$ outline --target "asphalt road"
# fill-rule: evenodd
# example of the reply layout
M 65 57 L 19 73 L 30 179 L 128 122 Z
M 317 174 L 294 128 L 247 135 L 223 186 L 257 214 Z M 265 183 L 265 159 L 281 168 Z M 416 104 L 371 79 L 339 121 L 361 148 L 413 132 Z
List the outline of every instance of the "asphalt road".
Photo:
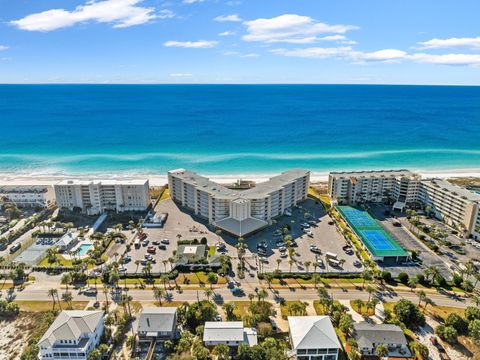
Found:
M 286 300 L 318 300 L 317 292 L 314 288 L 298 289 L 286 289 L 267 289 L 268 295 L 268 300 L 274 301 L 278 301 L 282 298 Z M 360 299 L 367 300 L 369 296 L 367 292 L 361 289 L 349 289 L 333 288 L 328 290 L 332 297 L 337 300 L 349 300 Z M 46 289 L 30 288 L 28 287 L 21 291 L 15 291 L 14 296 L 15 300 L 46 301 L 51 301 Z M 428 293 L 428 297 L 432 300 L 433 304 L 445 306 L 460 307 L 464 308 L 471 304 L 463 298 L 434 293 Z M 375 295 L 385 302 L 390 302 L 397 301 L 401 299 L 407 299 L 417 303 L 419 298 L 415 292 L 407 291 L 380 291 Z M 175 291 L 169 292 L 169 301 L 192 301 L 205 298 L 203 290 L 183 290 L 181 294 Z M 217 303 L 221 303 L 225 301 L 248 300 L 248 293 L 254 293 L 253 289 L 246 291 L 244 296 L 234 296 L 227 287 L 214 290 L 214 299 Z M 127 292 L 134 300 L 141 301 L 153 301 L 153 291 L 149 290 L 141 290 L 131 289 Z M 94 300 L 94 297 L 80 294 L 75 290 L 73 290 L 73 301 L 83 301 Z M 103 291 L 99 291 L 98 298 L 101 302 L 105 297 Z M 60 288 L 59 293 L 64 292 Z M 111 299 L 111 295 L 109 295 L 109 300 Z

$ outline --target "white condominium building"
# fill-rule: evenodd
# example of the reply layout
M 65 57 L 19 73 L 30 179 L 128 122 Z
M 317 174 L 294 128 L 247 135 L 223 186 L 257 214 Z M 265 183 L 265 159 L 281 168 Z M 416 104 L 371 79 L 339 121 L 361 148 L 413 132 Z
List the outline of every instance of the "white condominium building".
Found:
M 193 211 L 197 215 L 207 219 L 211 224 L 236 236 L 243 236 L 270 224 L 272 219 L 284 214 L 285 210 L 289 209 L 307 198 L 310 173 L 304 170 L 292 170 L 271 178 L 267 181 L 247 190 L 232 190 L 225 187 L 193 172 L 183 169 L 169 171 L 168 176 L 170 195 L 176 202 Z
M 480 238 L 480 195 L 461 187 L 452 184 L 447 181 L 438 179 L 421 179 L 420 175 L 411 172 L 407 170 L 389 170 L 385 171 L 331 172 L 329 176 L 329 196 L 340 204 L 357 204 L 367 202 L 382 202 L 388 200 L 395 201 L 394 208 L 402 210 L 407 205 L 420 204 L 424 206 L 430 206 L 436 217 L 443 220 L 450 225 L 462 228 L 467 235 L 471 235 L 475 238 Z
M 9 202 L 13 203 L 18 207 L 47 207 L 51 199 L 51 191 L 49 191 L 52 187 L 40 185 L 2 185 L 0 188 L 0 202 Z
M 130 211 L 143 211 L 149 206 L 149 184 L 148 180 L 98 180 L 93 181 L 75 180 L 65 180 L 53 186 L 54 187 L 57 205 L 60 208 L 66 208 L 70 210 L 79 209 L 83 212 L 89 215 L 95 215 L 103 213 L 108 210 L 119 212 Z
M 104 327 L 104 311 L 62 311 L 55 320 L 42 337 L 38 343 L 39 353 L 39 359 L 44 360 L 63 360 L 68 359 L 87 360 L 90 352 L 97 347 L 100 342 Z
M 430 206 L 436 217 L 444 220 L 447 224 L 461 228 L 467 235 L 471 235 L 475 238 L 480 238 L 480 195 L 459 186 L 452 184 L 447 181 L 438 179 L 427 179 L 422 181 L 422 189 L 419 195 L 419 200 L 426 206 Z
M 343 172 L 331 172 L 329 175 L 329 181 L 328 188 L 330 197 L 341 204 L 354 204 L 366 202 L 380 202 L 388 200 L 398 202 L 397 206 L 404 206 L 415 202 L 418 198 L 418 194 L 420 186 L 420 176 L 407 170 L 388 170 L 384 171 L 365 171 Z

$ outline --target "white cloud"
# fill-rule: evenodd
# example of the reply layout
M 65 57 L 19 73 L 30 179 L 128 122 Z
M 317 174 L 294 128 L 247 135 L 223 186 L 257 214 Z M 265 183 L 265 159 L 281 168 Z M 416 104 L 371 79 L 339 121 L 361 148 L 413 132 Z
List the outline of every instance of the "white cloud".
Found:
M 169 47 L 173 47 L 192 48 L 211 48 L 217 45 L 219 43 L 216 41 L 212 41 L 201 40 L 197 41 L 168 41 L 163 44 L 164 46 Z
M 176 16 L 174 12 L 170 10 L 166 9 L 162 9 L 164 10 L 159 11 L 157 15 L 155 16 L 161 19 L 165 19 L 174 18 Z
M 331 48 L 313 47 L 309 48 L 293 49 L 283 49 L 281 48 L 277 49 L 273 49 L 271 52 L 275 54 L 280 55 L 291 57 L 316 58 L 327 58 L 338 57 L 343 58 L 347 56 L 352 52 L 352 47 L 335 47 Z
M 206 1 L 204 0 L 183 0 L 183 3 L 188 4 L 200 3 Z
M 354 52 L 351 54 L 353 58 L 356 58 L 361 61 L 397 61 L 403 59 L 407 56 L 407 53 L 401 50 L 393 49 L 383 49 L 378 51 L 368 52 Z
M 455 47 L 476 48 L 480 48 L 480 37 L 476 37 L 474 38 L 456 38 L 440 39 L 436 38 L 423 42 L 418 42 L 422 49 L 426 49 L 449 48 Z
M 475 66 L 480 66 L 480 55 L 476 54 L 445 54 L 441 55 L 421 53 L 417 53 L 409 56 L 408 58 L 414 61 L 422 63 L 436 64 L 443 65 L 453 65 L 466 66 L 470 65 Z
M 256 53 L 250 53 L 242 55 L 239 57 L 246 58 L 251 58 L 260 57 L 260 55 Z
M 53 9 L 42 12 L 31 14 L 23 18 L 10 22 L 15 26 L 21 29 L 31 31 L 49 31 L 72 26 L 78 23 L 90 22 L 90 21 L 102 23 L 113 23 L 115 28 L 122 28 L 142 24 L 158 17 L 162 18 L 166 16 L 166 12 L 161 12 L 158 16 L 154 13 L 155 9 L 150 7 L 143 7 L 138 5 L 144 0 L 105 0 L 101 1 L 88 1 L 83 5 L 77 6 L 72 12 L 64 9 Z M 167 17 L 171 15 L 170 12 Z
M 225 56 L 232 56 L 239 55 L 239 52 L 235 51 L 224 51 L 223 54 Z
M 189 73 L 172 73 L 168 75 L 171 77 L 190 77 L 194 75 L 190 73 Z
M 319 40 L 328 41 L 336 41 L 345 40 L 347 39 L 346 36 L 342 35 L 328 35 L 330 36 L 326 36 L 319 38 Z
M 8 49 L 9 47 L 8 46 L 0 45 L 0 51 L 3 51 Z
M 243 21 L 239 16 L 238 14 L 232 14 L 230 15 L 221 15 L 214 18 L 214 21 L 221 22 L 238 22 Z
M 234 31 L 225 31 L 218 34 L 220 36 L 231 36 L 236 34 L 236 32 Z
M 269 43 L 278 42 L 289 42 L 304 43 L 314 41 L 316 35 L 324 33 L 342 34 L 350 30 L 359 28 L 351 25 L 331 25 L 315 21 L 311 17 L 292 14 L 285 14 L 272 18 L 261 18 L 243 22 L 247 29 L 248 34 L 242 37 L 246 41 L 260 41 Z

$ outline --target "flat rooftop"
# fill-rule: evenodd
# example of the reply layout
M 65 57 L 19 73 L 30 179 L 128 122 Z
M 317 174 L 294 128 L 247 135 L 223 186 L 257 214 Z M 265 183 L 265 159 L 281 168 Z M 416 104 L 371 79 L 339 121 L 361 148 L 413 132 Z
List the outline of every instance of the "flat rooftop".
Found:
M 239 198 L 252 199 L 264 197 L 301 177 L 308 176 L 310 172 L 300 169 L 293 169 L 282 173 L 269 179 L 268 181 L 259 183 L 254 187 L 247 190 L 233 190 L 226 187 L 194 172 L 183 169 L 177 169 L 168 172 L 176 177 L 181 178 L 183 182 L 189 184 L 218 198 L 233 199 Z
M 480 194 L 471 191 L 467 189 L 453 184 L 445 180 L 439 179 L 426 179 L 421 181 L 422 183 L 429 184 L 433 186 L 448 192 L 454 195 L 462 198 L 469 201 L 480 203 Z
M 380 177 L 388 177 L 409 176 L 407 177 L 414 176 L 419 176 L 407 169 L 398 169 L 396 170 L 378 170 L 356 171 L 332 172 L 329 173 L 330 176 L 337 178 L 347 178 L 352 176 L 361 178 Z
M 141 179 L 119 180 L 112 180 L 108 179 L 104 180 L 89 180 L 71 179 L 67 179 L 59 182 L 55 185 L 86 185 L 84 186 L 93 185 L 145 185 L 148 181 L 148 179 Z

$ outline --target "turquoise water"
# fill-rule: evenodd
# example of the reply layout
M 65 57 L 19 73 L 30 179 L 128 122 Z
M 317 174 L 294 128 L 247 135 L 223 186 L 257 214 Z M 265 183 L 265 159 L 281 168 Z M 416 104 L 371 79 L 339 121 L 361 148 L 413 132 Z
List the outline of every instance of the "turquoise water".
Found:
M 0 85 L 0 172 L 38 174 L 164 174 L 171 168 L 185 167 L 207 174 L 267 174 L 294 167 L 302 167 L 317 172 L 348 169 L 406 168 L 439 170 L 480 168 L 480 87 L 305 85 Z
M 77 255 L 79 256 L 83 256 L 87 254 L 87 253 L 93 245 L 91 244 L 83 244 L 79 246 L 77 250 Z

